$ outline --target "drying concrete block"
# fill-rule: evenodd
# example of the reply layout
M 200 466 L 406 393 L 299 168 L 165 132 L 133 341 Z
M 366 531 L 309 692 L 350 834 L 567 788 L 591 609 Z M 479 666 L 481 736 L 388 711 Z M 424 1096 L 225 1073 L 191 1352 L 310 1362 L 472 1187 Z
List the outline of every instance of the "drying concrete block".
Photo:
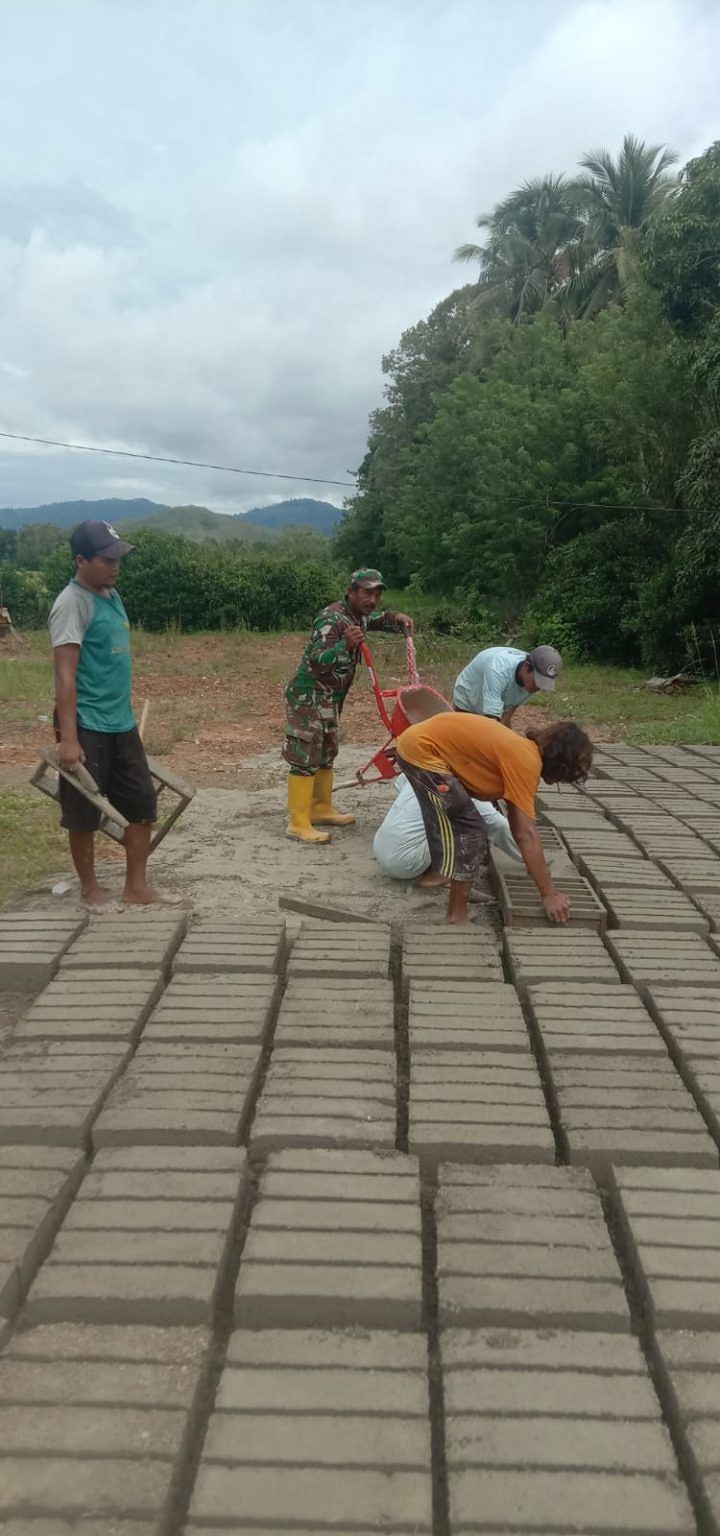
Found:
M 536 1066 L 527 1041 L 524 1054 L 489 1050 L 469 1056 L 465 1051 L 432 1051 L 420 1049 L 412 1052 L 409 1097 L 409 1149 L 431 1164 L 446 1159 L 478 1161 L 554 1162 L 555 1144 Z
M 54 912 L 32 911 L 4 914 L 0 916 L 0 989 L 29 984 L 41 985 L 49 981 L 55 973 L 64 954 L 83 929 L 87 921 L 86 917 L 63 917 Z
M 382 923 L 330 923 L 316 922 L 308 919 L 303 921 L 289 957 L 287 969 L 289 978 L 306 978 L 336 977 L 365 979 L 388 977 L 390 964 L 390 925 Z
M 65 953 L 61 962 L 61 972 L 73 971 L 86 972 L 111 968 L 121 973 L 125 970 L 148 970 L 168 975 L 171 961 L 186 932 L 187 920 L 185 915 L 143 911 L 142 913 L 127 910 L 121 915 L 106 917 L 92 917 L 84 930 Z
M 644 890 L 630 889 L 623 886 L 605 885 L 603 889 L 603 898 L 607 908 L 611 927 L 627 930 L 654 930 L 706 934 L 709 929 L 708 921 L 688 897 L 678 890 Z
M 605 856 L 598 854 L 593 856 L 578 855 L 578 866 L 592 887 L 603 897 L 604 889 L 644 892 L 648 890 L 673 892 L 674 888 L 671 879 L 650 860 Z
M 441 927 L 432 928 L 412 923 L 404 929 L 402 959 L 402 973 L 404 986 L 414 982 L 433 980 L 454 983 L 502 981 L 503 975 L 498 943 L 492 933 L 479 931 L 471 926 L 464 930 Z
M 17 1042 L 48 1039 L 85 1041 L 90 1040 L 135 1041 L 164 987 L 161 971 L 121 969 L 110 966 L 88 972 L 63 971 L 45 988 L 21 1020 L 14 1037 Z
M 252 1106 L 261 1068 L 262 1056 L 258 1045 L 239 1045 L 225 1049 L 219 1058 L 198 1043 L 189 1057 L 184 1043 L 177 1052 L 170 1043 L 142 1042 L 134 1058 L 111 1093 L 92 1133 L 95 1148 L 110 1144 L 150 1142 L 184 1142 L 237 1144 L 242 1135 Z
M 642 996 L 654 986 L 720 987 L 720 957 L 701 934 L 664 932 L 649 934 L 613 931 L 606 934 L 607 947 L 615 960 L 623 980 L 635 986 Z
M 285 953 L 285 922 L 275 920 L 236 920 L 208 917 L 193 923 L 175 956 L 172 968 L 174 974 L 190 971 L 216 972 L 275 973 L 280 969 Z
M 189 970 L 176 973 L 154 1009 L 144 1032 L 144 1043 L 187 1043 L 188 1051 L 193 1052 L 198 1044 L 205 1045 L 214 1042 L 232 1044 L 261 1042 L 266 1039 L 273 1018 L 278 982 L 276 976 L 228 971 L 217 973 Z
M 388 1331 L 343 1333 L 292 1329 L 232 1333 L 190 1507 L 190 1530 L 225 1513 L 230 1521 L 241 1508 L 245 1530 L 274 1520 L 281 1529 L 375 1530 L 432 1532 L 431 1460 L 425 1339 L 418 1335 Z
M 646 1056 L 668 1059 L 665 1046 L 649 1013 L 632 987 L 613 984 L 566 984 L 548 982 L 528 988 L 528 1003 L 541 1037 L 544 1052 L 551 1057 L 556 1052 L 576 1052 L 580 1055 L 601 1053 Z
M 181 1468 L 189 1417 L 199 1386 L 207 1352 L 207 1336 L 202 1329 L 79 1326 L 71 1325 L 41 1326 L 16 1335 L 0 1357 L 0 1425 L 3 1453 L 0 1505 L 4 1530 L 11 1536 L 112 1536 L 150 1536 L 169 1512 L 176 1470 Z
M 396 1131 L 395 1062 L 389 1052 L 346 1047 L 327 1047 L 320 1053 L 315 1046 L 276 1046 L 251 1130 L 252 1151 L 271 1146 L 296 1145 L 321 1146 L 394 1147 Z
M 483 1511 L 483 1530 L 555 1531 L 561 1513 L 563 1532 L 587 1532 L 590 1522 L 604 1531 L 630 1532 L 651 1530 L 681 1536 L 690 1536 L 697 1529 L 687 1493 L 679 1478 L 638 1473 L 629 1478 L 626 1472 L 508 1468 L 502 1467 L 457 1468 L 450 1487 L 450 1512 L 452 1531 L 471 1532 L 479 1509 Z
M 86 1167 L 85 1158 L 76 1151 L 53 1146 L 21 1145 L 0 1145 L 0 1269 L 5 1268 L 4 1287 L 0 1285 L 0 1315 L 10 1316 L 46 1255 L 81 1180 Z
M 642 1060 L 629 1055 L 580 1055 L 560 1052 L 551 1055 L 552 1090 L 556 1101 L 563 1143 L 571 1162 L 589 1166 L 603 1182 L 612 1162 L 662 1166 L 687 1164 L 697 1167 L 718 1167 L 718 1151 L 690 1094 L 667 1058 Z
M 391 980 L 371 977 L 361 987 L 352 979 L 291 976 L 284 994 L 275 1033 L 275 1046 L 336 1048 L 343 1047 L 394 1051 L 394 995 Z
M 579 1180 L 572 1170 L 548 1167 L 537 1171 L 543 1182 L 535 1188 L 528 1168 L 476 1169 L 467 1165 L 461 1179 L 456 1168 L 449 1164 L 440 1168 L 437 1203 L 439 1309 L 441 1326 L 481 1326 L 629 1330 L 630 1320 L 619 1270 L 603 1220 L 600 1199 L 587 1177 Z
M 356 1150 L 331 1151 L 299 1148 L 269 1153 L 243 1252 L 235 1296 L 235 1320 L 238 1327 L 417 1329 L 420 1325 L 422 1276 L 418 1161 L 391 1151 L 380 1153 Z
M 8 1048 L 3 1058 L 3 1072 L 0 1078 L 0 1144 L 40 1144 L 74 1147 L 87 1146 L 92 1124 L 128 1056 L 128 1047 L 114 1046 L 107 1042 L 93 1042 L 94 1049 L 68 1041 L 23 1041 Z
M 620 984 L 617 971 L 599 935 L 585 932 L 568 932 L 548 924 L 543 932 L 506 931 L 504 938 L 505 952 L 511 976 L 521 992 L 545 982 L 569 984 L 593 985 Z
M 720 892 L 720 864 L 708 848 L 701 857 L 667 860 L 661 860 L 659 866 L 677 886 L 681 887 L 686 893 L 697 898 L 703 893 L 713 894 Z
M 31 1322 L 72 1321 L 91 1323 L 171 1323 L 177 1325 L 210 1322 L 227 1276 L 231 1247 L 245 1193 L 245 1154 L 241 1150 L 216 1148 L 209 1167 L 206 1147 L 199 1150 L 196 1169 L 203 1179 L 192 1181 L 191 1148 L 136 1147 L 128 1150 L 129 1168 L 122 1169 L 123 1152 L 116 1148 L 112 1155 L 100 1152 L 66 1219 L 59 1238 L 30 1292 L 26 1309 Z M 176 1196 L 182 1182 L 185 1186 L 181 1200 Z
M 720 1329 L 720 1170 L 643 1168 L 633 1169 L 617 1167 L 612 1170 L 612 1186 L 622 1230 L 648 1316 L 656 1329 Z M 648 1217 L 653 1223 L 648 1231 Z
M 411 1056 L 416 1049 L 447 1050 L 470 1049 L 474 1051 L 497 1050 L 526 1052 L 528 1048 L 528 1034 L 521 1006 L 514 988 L 500 981 L 468 983 L 445 981 L 411 981 L 409 992 L 408 1026 Z

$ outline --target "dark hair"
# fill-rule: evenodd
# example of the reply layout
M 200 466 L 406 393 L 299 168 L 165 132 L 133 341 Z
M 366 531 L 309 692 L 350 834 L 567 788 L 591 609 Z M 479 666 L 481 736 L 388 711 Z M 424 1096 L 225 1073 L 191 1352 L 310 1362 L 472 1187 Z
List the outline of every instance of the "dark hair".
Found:
M 593 752 L 592 742 L 586 733 L 573 721 L 561 721 L 542 730 L 527 732 L 528 736 L 536 741 L 541 751 L 544 777 L 552 781 L 573 784 L 583 784 L 587 778 L 592 764 Z

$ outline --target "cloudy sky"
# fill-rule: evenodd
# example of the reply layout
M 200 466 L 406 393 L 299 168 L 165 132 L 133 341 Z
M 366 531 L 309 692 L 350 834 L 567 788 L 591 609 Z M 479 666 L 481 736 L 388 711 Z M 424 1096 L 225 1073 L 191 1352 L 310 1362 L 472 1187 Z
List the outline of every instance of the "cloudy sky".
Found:
M 573 168 L 581 152 L 601 142 L 616 150 L 625 131 L 676 147 L 684 160 L 720 136 L 717 72 L 720 44 L 719 0 L 342 0 L 22 0 L 0 0 L 0 429 L 343 481 L 363 457 L 368 413 L 382 396 L 381 355 L 467 273 L 450 262 L 454 246 L 473 237 L 473 218 L 528 175 Z M 0 442 L 0 505 L 27 505 L 66 498 L 138 495 L 235 511 L 295 493 L 342 499 L 342 489 L 246 478 Z

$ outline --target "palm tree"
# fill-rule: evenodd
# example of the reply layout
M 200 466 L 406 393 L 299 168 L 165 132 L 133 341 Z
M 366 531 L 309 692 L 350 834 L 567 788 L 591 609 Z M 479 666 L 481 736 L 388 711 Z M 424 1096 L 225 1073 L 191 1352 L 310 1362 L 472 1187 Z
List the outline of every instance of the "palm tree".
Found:
M 574 191 L 563 176 L 549 174 L 523 183 L 488 214 L 480 215 L 476 221 L 478 227 L 488 231 L 486 245 L 466 244 L 455 250 L 454 259 L 463 262 L 479 261 L 478 305 L 482 310 L 505 315 L 515 320 L 541 309 L 546 302 L 566 286 L 576 270 L 575 252 L 579 249 L 583 228 Z
M 606 149 L 600 148 L 585 155 L 580 163 L 589 174 L 578 178 L 568 190 L 582 214 L 584 226 L 577 270 L 567 278 L 563 298 L 576 316 L 590 318 L 609 303 L 622 301 L 636 269 L 644 234 L 676 190 L 678 180 L 666 173 L 679 157 L 664 146 L 650 146 L 630 135 L 626 135 L 616 162 Z

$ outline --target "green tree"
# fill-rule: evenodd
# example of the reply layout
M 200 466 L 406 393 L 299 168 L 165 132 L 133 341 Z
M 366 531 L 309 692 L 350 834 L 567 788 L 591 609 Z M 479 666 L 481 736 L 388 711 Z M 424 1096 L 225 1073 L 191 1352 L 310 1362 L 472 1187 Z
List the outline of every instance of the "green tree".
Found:
M 480 311 L 517 320 L 538 311 L 565 286 L 576 271 L 582 231 L 578 199 L 565 177 L 550 174 L 524 182 L 489 213 L 478 216 L 476 226 L 488 232 L 485 245 L 463 244 L 455 252 L 454 260 L 466 263 L 477 261 L 481 267 L 476 300 Z
M 664 146 L 650 146 L 630 135 L 625 135 L 620 153 L 615 160 L 605 147 L 594 150 L 582 157 L 581 164 L 589 174 L 576 178 L 571 190 L 582 213 L 584 225 L 582 239 L 584 254 L 577 272 L 569 276 L 564 292 L 568 305 L 577 316 L 590 318 L 607 305 L 624 299 L 632 280 L 637 274 L 644 238 L 676 190 L 677 180 L 666 173 L 678 156 Z

